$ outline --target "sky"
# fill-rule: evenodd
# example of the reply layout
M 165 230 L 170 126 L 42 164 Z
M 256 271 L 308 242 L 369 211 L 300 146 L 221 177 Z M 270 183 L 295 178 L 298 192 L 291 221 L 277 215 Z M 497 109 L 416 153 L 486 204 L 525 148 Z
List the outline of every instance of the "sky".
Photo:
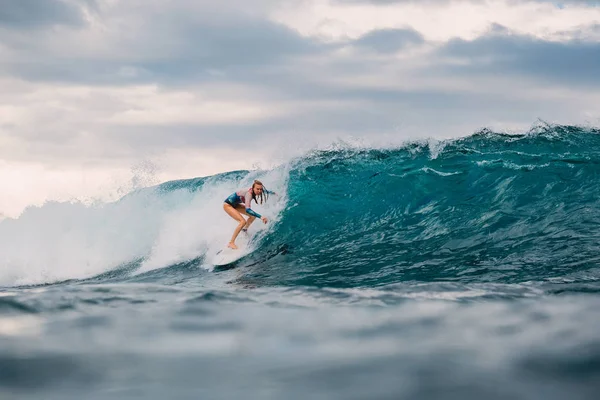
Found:
M 396 146 L 407 140 L 443 139 L 468 135 L 484 128 L 505 132 L 522 132 L 539 122 L 600 126 L 600 1 L 488 0 L 222 0 L 0 0 L 0 217 L 16 217 L 28 206 L 51 200 L 113 200 L 135 187 L 241 169 L 270 168 L 314 149 L 343 144 L 366 146 Z

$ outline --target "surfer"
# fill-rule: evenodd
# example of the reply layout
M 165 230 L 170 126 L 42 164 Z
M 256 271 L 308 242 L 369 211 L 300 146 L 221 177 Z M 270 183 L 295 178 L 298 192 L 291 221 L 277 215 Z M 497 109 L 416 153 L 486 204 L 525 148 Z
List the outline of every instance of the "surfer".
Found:
M 251 188 L 247 189 L 242 189 L 233 193 L 224 201 L 223 208 L 230 216 L 239 222 L 228 245 L 229 248 L 234 249 L 238 248 L 235 241 L 241 231 L 247 231 L 251 224 L 258 218 L 262 220 L 265 225 L 268 221 L 267 218 L 262 216 L 250 208 L 252 199 L 258 204 L 258 197 L 261 204 L 268 199 L 268 195 L 277 193 L 266 190 L 262 182 L 255 180 Z M 241 214 L 248 215 L 248 220 L 245 219 Z

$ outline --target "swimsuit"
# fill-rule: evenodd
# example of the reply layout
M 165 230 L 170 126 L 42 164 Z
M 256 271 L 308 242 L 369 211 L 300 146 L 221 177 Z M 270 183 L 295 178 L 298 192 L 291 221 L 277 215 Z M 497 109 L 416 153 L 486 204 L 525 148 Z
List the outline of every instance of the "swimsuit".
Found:
M 244 204 L 246 213 L 257 218 L 261 218 L 261 215 L 257 213 L 250 208 L 250 204 L 252 199 L 251 190 L 253 189 L 245 190 L 243 189 L 233 193 L 223 201 L 226 203 L 234 207 L 239 204 Z M 270 193 L 265 190 L 265 192 Z

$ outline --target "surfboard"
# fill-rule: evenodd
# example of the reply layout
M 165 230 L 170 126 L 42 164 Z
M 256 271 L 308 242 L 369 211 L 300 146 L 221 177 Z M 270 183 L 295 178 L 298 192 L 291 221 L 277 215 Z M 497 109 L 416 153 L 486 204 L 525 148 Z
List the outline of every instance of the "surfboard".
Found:
M 220 250 L 212 257 L 211 264 L 216 267 L 223 266 L 230 264 L 240 259 L 249 253 L 238 246 L 237 250 L 226 248 Z
M 240 234 L 235 242 L 239 249 L 232 249 L 226 246 L 227 244 L 223 245 L 223 247 L 215 252 L 209 260 L 210 264 L 216 267 L 225 266 L 230 264 L 238 260 L 247 255 L 251 253 L 250 239 L 249 235 L 245 234 Z

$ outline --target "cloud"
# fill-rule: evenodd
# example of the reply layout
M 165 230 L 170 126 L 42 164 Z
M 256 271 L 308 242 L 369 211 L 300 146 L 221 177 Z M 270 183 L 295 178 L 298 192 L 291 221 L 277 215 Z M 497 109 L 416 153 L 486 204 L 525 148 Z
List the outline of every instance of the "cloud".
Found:
M 424 41 L 424 37 L 414 30 L 398 29 L 382 29 L 372 31 L 353 41 L 353 44 L 359 47 L 369 48 L 382 53 L 391 52 L 395 52 L 408 45 L 415 44 L 422 44 Z
M 15 29 L 2 31 L 5 59 L 2 67 L 5 74 L 29 80 L 123 84 L 129 82 L 154 82 L 163 80 L 212 79 L 224 70 L 232 71 L 255 66 L 267 66 L 284 58 L 319 51 L 319 45 L 312 40 L 302 37 L 287 27 L 270 21 L 259 16 L 241 12 L 224 13 L 220 10 L 213 12 L 210 5 L 205 9 L 197 9 L 199 3 L 178 1 L 176 6 L 166 12 L 163 4 L 140 4 L 136 2 L 118 3 L 112 7 L 98 7 L 88 24 L 65 27 L 59 30 L 45 29 L 25 38 L 21 32 Z M 66 3 L 56 2 L 54 7 L 63 12 L 46 15 L 46 22 L 58 22 L 66 19 L 73 7 L 67 7 Z
M 296 146 L 303 141 L 310 143 L 351 135 L 372 138 L 408 129 L 417 132 L 438 133 L 436 125 L 444 125 L 439 134 L 466 134 L 494 121 L 529 122 L 555 114 L 569 94 L 545 100 L 541 109 L 539 92 L 545 85 L 568 86 L 573 80 L 592 81 L 594 67 L 594 44 L 556 43 L 514 34 L 501 26 L 475 41 L 457 40 L 434 46 L 413 30 L 376 30 L 354 40 L 325 45 L 269 22 L 262 24 L 252 20 L 237 26 L 256 28 L 256 34 L 246 27 L 248 44 L 267 32 L 283 32 L 279 41 L 269 47 L 264 42 L 265 56 L 247 60 L 244 54 L 212 45 L 216 52 L 223 51 L 223 58 L 209 57 L 215 64 L 185 63 L 197 53 L 181 51 L 154 63 L 147 61 L 146 49 L 140 50 L 140 62 L 128 64 L 132 71 L 122 70 L 123 76 L 102 82 L 92 74 L 70 79 L 68 73 L 62 82 L 36 83 L 40 76 L 6 94 L 6 104 L 11 104 L 13 118 L 4 124 L 17 142 L 31 141 L 24 153 L 5 146 L 6 157 L 59 158 L 63 161 L 84 158 L 123 160 L 143 154 L 158 154 L 166 148 L 214 148 L 241 143 L 249 151 L 276 152 L 277 147 L 285 144 Z M 574 57 L 587 56 L 592 65 L 579 76 L 568 76 L 568 65 L 546 65 L 551 60 L 559 61 L 567 54 Z M 226 31 L 222 23 L 212 31 L 202 27 L 204 34 L 211 32 L 216 43 L 228 43 L 239 38 Z M 545 71 L 546 82 L 536 85 L 538 71 Z M 579 103 L 574 102 L 568 107 L 563 107 L 562 113 L 573 112 Z M 520 90 L 528 85 L 531 94 Z M 145 76 L 135 74 L 144 70 Z
M 82 25 L 84 22 L 84 16 L 80 7 L 73 3 L 70 3 L 64 0 L 0 0 L 0 26 L 29 29 L 43 27 L 53 25 Z
M 349 38 L 356 38 L 374 30 L 389 29 L 412 29 L 418 32 L 427 40 L 441 42 L 456 38 L 471 40 L 485 33 L 491 23 L 495 23 L 503 25 L 520 34 L 532 35 L 547 40 L 562 40 L 572 38 L 569 34 L 578 35 L 580 26 L 596 23 L 600 20 L 600 7 L 587 7 L 593 4 L 579 2 L 560 6 L 550 2 L 521 1 L 511 0 L 479 1 L 399 1 L 382 3 L 362 2 L 342 2 L 330 0 L 311 0 L 313 1 L 291 2 L 288 6 L 274 9 L 270 14 L 273 19 L 292 27 L 305 36 L 318 38 L 329 41 L 343 41 Z M 594 39 L 600 39 L 597 34 Z
M 464 3 L 481 3 L 481 0 L 333 0 L 334 3 L 345 4 L 367 4 L 383 6 L 395 4 L 447 4 L 452 2 L 457 3 L 461 2 Z M 568 4 L 585 5 L 589 5 L 593 7 L 598 5 L 598 0 L 508 0 L 509 3 L 551 3 L 558 7 L 560 7 Z
M 436 52 L 443 59 L 448 61 L 444 66 L 435 69 L 440 73 L 446 73 L 470 75 L 476 74 L 488 76 L 510 75 L 527 76 L 532 80 L 539 80 L 554 85 L 571 85 L 576 84 L 585 87 L 600 87 L 598 76 L 600 69 L 600 43 L 577 40 L 571 40 L 563 42 L 545 41 L 529 36 L 513 34 L 509 31 L 498 26 L 490 34 L 478 38 L 472 41 L 453 39 Z

